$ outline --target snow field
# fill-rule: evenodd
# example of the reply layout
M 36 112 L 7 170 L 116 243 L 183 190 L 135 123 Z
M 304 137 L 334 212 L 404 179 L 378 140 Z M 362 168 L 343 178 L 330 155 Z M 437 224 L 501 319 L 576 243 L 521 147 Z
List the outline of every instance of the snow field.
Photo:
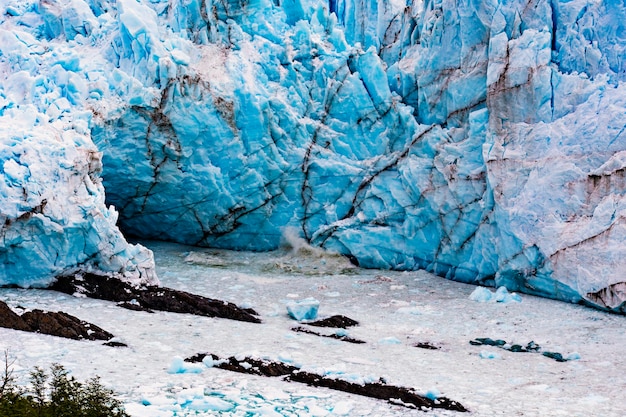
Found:
M 65 311 L 114 333 L 129 348 L 114 348 L 91 342 L 78 342 L 47 336 L 0 329 L 0 349 L 8 349 L 20 378 L 25 379 L 33 365 L 45 366 L 59 361 L 79 379 L 100 375 L 104 384 L 117 390 L 132 416 L 251 415 L 451 416 L 461 414 L 450 411 L 423 412 L 345 393 L 267 378 L 233 373 L 199 364 L 191 368 L 197 372 L 169 373 L 171 365 L 192 366 L 177 360 L 202 352 L 241 357 L 250 356 L 286 361 L 308 369 L 354 380 L 375 380 L 381 377 L 395 385 L 411 387 L 424 394 L 447 396 L 469 408 L 473 416 L 519 415 L 530 416 L 623 416 L 626 412 L 623 395 L 626 379 L 622 348 L 626 342 L 626 323 L 623 318 L 583 307 L 524 295 L 522 303 L 481 303 L 468 299 L 476 287 L 448 281 L 420 271 L 407 273 L 359 269 L 342 275 L 283 272 L 282 264 L 314 266 L 315 259 L 298 258 L 284 252 L 255 253 L 202 250 L 172 244 L 144 242 L 154 252 L 163 285 L 249 306 L 259 311 L 264 323 L 258 324 L 161 312 L 150 314 L 122 309 L 108 302 L 37 290 L 1 289 L 0 297 L 11 306 Z M 360 345 L 289 331 L 295 322 L 286 312 L 286 304 L 294 299 L 313 297 L 320 301 L 318 318 L 340 313 L 359 321 L 361 325 L 344 330 L 352 337 L 367 341 Z M 537 354 L 512 352 L 488 346 L 472 346 L 468 342 L 481 336 L 522 344 L 533 341 L 550 351 L 579 355 L 580 359 L 561 363 Z M 184 261 L 192 249 L 220 261 L 218 266 Z M 419 342 L 428 342 L 441 348 L 429 350 L 412 347 Z

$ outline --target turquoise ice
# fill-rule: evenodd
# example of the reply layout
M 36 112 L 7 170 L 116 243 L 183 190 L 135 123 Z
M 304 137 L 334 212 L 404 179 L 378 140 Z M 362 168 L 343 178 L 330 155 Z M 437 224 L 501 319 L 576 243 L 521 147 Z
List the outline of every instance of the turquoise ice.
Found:
M 0 8 L 0 123 L 7 127 L 18 117 L 23 129 L 12 135 L 5 128 L 1 143 L 44 152 L 40 162 L 50 167 L 54 156 L 32 132 L 51 125 L 63 136 L 78 129 L 85 142 L 77 147 L 102 152 L 102 176 L 107 202 L 115 206 L 121 229 L 129 236 L 245 250 L 270 250 L 279 246 L 284 228 L 294 228 L 313 245 L 347 255 L 361 266 L 410 270 L 422 267 L 446 278 L 623 311 L 626 291 L 625 221 L 626 111 L 625 77 L 626 10 L 622 1 L 493 1 L 346 1 L 338 0 L 248 1 L 82 0 L 41 2 L 8 0 Z M 2 283 L 41 284 L 68 268 L 93 268 L 140 279 L 141 262 L 116 228 L 114 212 L 102 203 L 95 213 L 85 201 L 71 202 L 60 178 L 36 171 L 9 146 L 3 146 L 0 167 L 0 215 L 4 220 L 0 258 L 17 266 L 5 270 Z M 58 187 L 65 197 L 42 208 L 38 191 L 24 184 Z M 115 246 L 113 264 L 96 248 Z M 60 166 L 58 173 L 73 173 L 73 164 Z M 93 198 L 102 201 L 104 190 L 96 187 Z M 53 215 L 62 220 L 48 225 Z

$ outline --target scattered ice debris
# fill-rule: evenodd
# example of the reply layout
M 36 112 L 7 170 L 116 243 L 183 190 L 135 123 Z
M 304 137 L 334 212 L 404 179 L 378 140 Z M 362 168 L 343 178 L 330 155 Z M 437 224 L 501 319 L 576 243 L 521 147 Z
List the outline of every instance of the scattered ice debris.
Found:
M 506 287 L 502 286 L 498 288 L 495 292 L 491 292 L 488 288 L 479 286 L 470 294 L 469 299 L 478 302 L 495 302 L 504 303 L 517 302 L 521 302 L 522 300 L 521 296 L 516 293 L 509 293 Z
M 488 289 L 484 287 L 479 286 L 470 294 L 469 299 L 473 301 L 480 302 L 488 302 L 492 300 L 493 298 L 493 293 Z
M 351 401 L 339 401 L 332 410 L 332 414 L 335 415 L 350 415 L 350 414 L 354 407 L 354 403 Z
M 202 359 L 202 363 L 208 368 L 210 368 L 214 366 L 215 364 L 212 357 L 209 354 Z
M 185 362 L 182 357 L 177 356 L 172 359 L 167 371 L 170 374 L 195 373 L 200 373 L 203 371 L 203 367 L 196 364 Z
M 177 402 L 181 407 L 181 408 L 198 412 L 208 412 L 213 411 L 224 412 L 229 411 L 235 408 L 235 404 L 224 400 L 216 395 L 206 395 L 203 389 L 185 389 L 177 393 Z
M 224 412 L 229 411 L 236 406 L 233 404 L 215 397 L 207 396 L 203 396 L 199 398 L 195 398 L 191 401 L 184 404 L 184 408 L 201 412 L 216 411 L 220 412 Z
M 509 293 L 506 287 L 502 286 L 496 290 L 495 295 L 495 301 L 503 303 L 516 302 L 521 302 L 522 300 L 521 296 L 516 293 Z
M 188 362 L 202 362 L 206 356 L 211 356 L 217 368 L 242 373 L 271 377 L 282 376 L 285 381 L 305 383 L 310 386 L 323 387 L 363 396 L 385 400 L 408 407 L 427 410 L 437 408 L 464 412 L 468 410 L 458 402 L 439 396 L 435 399 L 415 393 L 414 389 L 389 385 L 381 378 L 376 381 L 374 378 L 364 378 L 354 374 L 347 374 L 343 372 L 325 372 L 321 373 L 311 372 L 295 366 L 284 363 L 249 357 L 230 357 L 226 359 L 220 359 L 216 354 L 198 354 L 184 360 Z
M 472 345 L 478 346 L 482 345 L 493 346 L 512 352 L 529 352 L 536 353 L 541 352 L 543 356 L 551 358 L 558 362 L 562 362 L 580 359 L 580 355 L 576 352 L 572 353 L 566 357 L 559 353 L 555 352 L 542 351 L 540 346 L 533 341 L 529 342 L 524 346 L 517 344 L 511 344 L 501 339 L 481 338 L 477 338 L 469 342 Z M 485 358 L 482 351 L 480 355 Z
M 295 301 L 291 301 L 287 303 L 287 311 L 290 317 L 297 321 L 310 320 L 314 320 L 317 316 L 318 311 L 320 303 L 317 299 L 310 297 L 304 299 Z
M 378 340 L 378 344 L 385 345 L 396 345 L 401 344 L 401 341 L 395 337 L 388 337 Z
M 502 357 L 500 354 L 493 352 L 482 350 L 479 355 L 481 359 L 501 359 Z
M 224 393 L 214 392 L 207 392 L 206 390 L 198 388 L 183 388 L 176 392 L 175 395 L 167 395 L 145 398 L 141 402 L 143 409 L 136 406 L 130 408 L 129 411 L 133 411 L 132 415 L 156 417 L 161 415 L 170 417 L 173 415 L 178 416 L 199 415 L 199 413 L 220 412 L 227 412 L 233 410 L 237 405 L 236 401 L 226 400 Z M 169 414 L 160 414 L 159 411 L 164 412 L 169 412 Z
M 402 314 L 417 315 L 421 315 L 423 310 L 419 307 L 415 306 L 411 306 L 409 307 L 402 307 L 396 310 L 397 313 Z
M 221 257 L 220 258 L 219 253 L 212 253 L 191 251 L 185 255 L 184 262 L 192 264 L 202 265 L 206 266 L 219 268 L 224 267 L 228 265 L 226 261 Z

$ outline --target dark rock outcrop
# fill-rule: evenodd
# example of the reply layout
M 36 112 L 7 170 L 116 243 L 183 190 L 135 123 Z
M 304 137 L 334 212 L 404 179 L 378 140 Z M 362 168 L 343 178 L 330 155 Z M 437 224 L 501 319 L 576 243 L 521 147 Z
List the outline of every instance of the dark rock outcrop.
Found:
M 30 327 L 22 318 L 22 317 L 10 309 L 8 305 L 1 301 L 0 302 L 0 327 L 8 328 L 17 330 L 28 331 L 33 331 Z
M 64 312 L 45 312 L 36 308 L 35 310 L 24 313 L 21 317 L 29 326 L 35 332 L 63 337 L 78 340 L 82 339 L 93 340 L 108 340 L 114 337 L 112 334 L 93 324 L 81 320 Z
M 137 287 L 114 278 L 90 273 L 77 274 L 61 276 L 47 288 L 69 294 L 79 293 L 93 298 L 123 303 L 125 309 L 132 305 L 134 310 L 140 310 L 144 311 L 155 310 L 179 313 L 186 313 L 201 316 L 225 318 L 234 320 L 257 323 L 261 322 L 256 313 L 253 309 L 239 307 L 232 303 L 209 298 L 170 288 L 154 286 L 141 286 Z
M 9 328 L 24 331 L 34 332 L 67 338 L 77 340 L 109 340 L 114 337 L 112 334 L 95 325 L 79 319 L 73 316 L 63 312 L 45 312 L 38 309 L 26 312 L 20 316 L 9 308 L 5 303 L 0 301 L 0 327 Z
M 356 326 L 360 323 L 359 322 L 348 317 L 341 315 L 335 315 L 330 317 L 312 322 L 307 323 L 308 325 L 320 327 L 328 327 L 341 328 L 346 329 L 344 328 Z

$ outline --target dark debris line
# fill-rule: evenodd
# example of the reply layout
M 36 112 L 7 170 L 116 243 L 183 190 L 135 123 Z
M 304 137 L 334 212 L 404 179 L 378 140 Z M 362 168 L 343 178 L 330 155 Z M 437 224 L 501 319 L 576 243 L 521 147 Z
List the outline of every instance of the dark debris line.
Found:
M 215 354 L 201 353 L 184 360 L 188 362 L 202 362 L 205 357 L 210 356 L 214 362 L 214 367 L 235 372 L 271 377 L 277 377 L 282 376 L 284 380 L 304 383 L 311 386 L 328 388 L 349 393 L 388 401 L 393 404 L 400 405 L 410 408 L 416 408 L 424 410 L 436 409 L 443 409 L 464 412 L 468 411 L 464 406 L 457 402 L 444 397 L 433 399 L 420 395 L 410 388 L 387 385 L 381 378 L 378 382 L 359 384 L 300 370 L 296 367 L 285 363 L 256 359 L 247 357 L 241 361 L 233 357 L 222 359 Z
M 569 359 L 563 357 L 561 353 L 556 352 L 542 351 L 541 347 L 533 341 L 530 342 L 524 346 L 517 344 L 509 344 L 505 341 L 500 339 L 482 338 L 477 338 L 469 342 L 469 343 L 476 346 L 481 345 L 485 345 L 497 347 L 512 352 L 520 352 L 541 353 L 542 355 L 555 360 L 558 362 L 567 362 Z
M 80 293 L 93 298 L 117 302 L 121 303 L 122 307 L 149 312 L 153 310 L 191 314 L 201 316 L 222 318 L 255 323 L 262 323 L 253 309 L 239 307 L 232 303 L 209 298 L 170 288 L 154 286 L 144 286 L 136 287 L 117 279 L 89 273 L 79 274 L 59 277 L 48 289 L 54 290 L 69 294 Z
M 365 344 L 366 342 L 358 339 L 352 338 L 346 335 L 332 334 L 322 334 L 305 328 L 301 326 L 292 327 L 291 331 L 298 332 L 327 338 L 331 338 L 355 344 Z

